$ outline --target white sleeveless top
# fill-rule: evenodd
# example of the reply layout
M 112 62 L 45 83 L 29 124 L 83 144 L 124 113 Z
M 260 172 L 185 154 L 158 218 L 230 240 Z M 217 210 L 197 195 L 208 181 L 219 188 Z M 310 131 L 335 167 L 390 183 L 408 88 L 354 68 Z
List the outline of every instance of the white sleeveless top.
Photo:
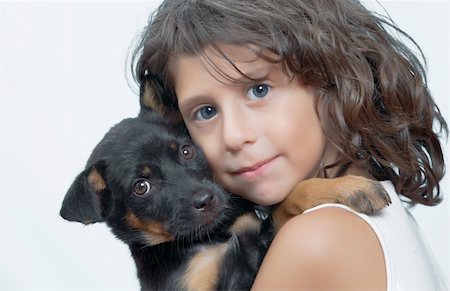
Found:
M 369 224 L 378 238 L 382 248 L 386 264 L 387 280 L 387 290 L 448 290 L 445 280 L 432 255 L 422 237 L 420 230 L 413 217 L 404 207 L 390 181 L 383 181 L 382 184 L 390 196 L 392 204 L 385 208 L 375 215 L 368 216 L 354 211 L 346 206 L 338 204 L 325 204 L 309 209 L 305 213 L 326 207 L 336 207 L 344 209 L 353 213 Z

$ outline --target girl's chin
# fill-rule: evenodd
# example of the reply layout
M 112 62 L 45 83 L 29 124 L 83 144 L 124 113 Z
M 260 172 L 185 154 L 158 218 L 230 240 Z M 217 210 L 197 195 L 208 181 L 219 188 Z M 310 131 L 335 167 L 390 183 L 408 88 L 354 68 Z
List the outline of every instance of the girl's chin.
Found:
M 246 193 L 243 195 L 239 195 L 242 197 L 256 204 L 263 206 L 271 206 L 279 203 L 283 201 L 287 195 L 280 195 L 280 192 L 274 193 L 273 193 L 266 191 L 257 191 L 259 192 L 254 192 Z
M 282 181 L 271 181 L 268 179 L 265 181 L 259 181 L 252 183 L 243 183 L 240 181 L 235 180 L 230 183 L 226 183 L 226 184 L 235 186 L 227 189 L 231 192 L 242 197 L 243 198 L 262 206 L 269 206 L 277 204 L 283 201 L 295 185 L 296 184 L 290 185 L 292 183 L 288 183 L 288 178 L 283 181 L 285 183 L 279 183 Z

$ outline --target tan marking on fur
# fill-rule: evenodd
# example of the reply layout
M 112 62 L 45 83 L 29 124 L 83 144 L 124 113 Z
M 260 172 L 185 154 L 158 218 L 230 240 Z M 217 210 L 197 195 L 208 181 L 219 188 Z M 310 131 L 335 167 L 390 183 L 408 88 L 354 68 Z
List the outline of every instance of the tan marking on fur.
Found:
M 174 151 L 178 149 L 178 147 L 177 143 L 173 141 L 173 142 L 170 143 L 169 146 L 173 151 L 174 149 Z
M 133 213 L 129 212 L 125 218 L 128 224 L 132 227 L 136 229 L 141 230 L 149 241 L 150 245 L 154 245 L 173 240 L 173 236 L 165 230 L 162 224 L 158 222 L 152 221 L 144 221 L 139 218 Z
M 105 189 L 106 187 L 106 183 L 103 178 L 101 174 L 99 173 L 97 169 L 93 168 L 90 172 L 87 177 L 87 180 L 89 184 L 93 189 L 96 193 L 97 193 Z
M 275 229 L 278 230 L 291 218 L 302 213 L 306 210 L 325 203 L 339 203 L 348 206 L 361 213 L 371 213 L 384 207 L 390 203 L 389 197 L 379 182 L 364 177 L 347 175 L 349 176 L 345 176 L 331 179 L 317 178 L 308 179 L 298 183 L 285 199 L 272 214 Z
M 142 97 L 141 99 L 142 103 L 145 107 L 150 108 L 161 116 L 165 118 L 169 121 L 174 124 L 177 124 L 183 122 L 183 120 L 182 116 L 180 112 L 176 110 L 169 110 L 169 108 L 165 107 L 160 101 L 155 98 L 155 94 L 152 87 L 151 86 L 147 84 L 145 88 L 145 92 Z
M 145 87 L 145 92 L 142 97 L 142 103 L 147 107 L 152 109 L 158 113 L 163 117 L 166 113 L 165 107 L 158 101 L 156 100 L 155 95 L 153 89 L 150 85 L 146 84 Z
M 222 258 L 227 250 L 228 244 L 224 243 L 218 245 L 205 247 L 205 249 L 201 251 L 192 258 L 188 266 L 187 270 L 182 279 L 183 282 L 186 289 L 190 291 L 206 291 L 215 290 L 217 279 L 218 281 L 219 268 Z
M 144 166 L 141 171 L 141 175 L 145 177 L 147 177 L 151 176 L 152 172 L 151 168 L 147 166 Z
M 230 231 L 237 234 L 242 233 L 248 230 L 248 229 L 252 229 L 259 230 L 261 223 L 262 222 L 258 219 L 254 213 L 250 213 L 243 215 L 236 219 L 236 220 L 230 228 Z
M 93 220 L 85 220 L 81 222 L 85 225 L 88 225 L 96 222 Z

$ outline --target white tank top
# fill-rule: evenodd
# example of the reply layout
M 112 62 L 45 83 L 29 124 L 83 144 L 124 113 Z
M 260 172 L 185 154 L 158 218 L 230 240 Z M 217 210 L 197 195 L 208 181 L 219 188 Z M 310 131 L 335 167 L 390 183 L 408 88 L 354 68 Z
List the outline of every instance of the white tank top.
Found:
M 427 245 L 423 239 L 420 230 L 413 217 L 404 207 L 390 181 L 383 181 L 382 184 L 390 196 L 392 204 L 382 210 L 378 213 L 370 216 L 358 213 L 343 205 L 337 204 L 325 204 L 309 209 L 305 213 L 326 207 L 336 207 L 344 209 L 353 213 L 369 224 L 378 238 L 382 248 L 385 260 L 387 276 L 387 290 L 448 290 L 445 280 L 434 258 Z

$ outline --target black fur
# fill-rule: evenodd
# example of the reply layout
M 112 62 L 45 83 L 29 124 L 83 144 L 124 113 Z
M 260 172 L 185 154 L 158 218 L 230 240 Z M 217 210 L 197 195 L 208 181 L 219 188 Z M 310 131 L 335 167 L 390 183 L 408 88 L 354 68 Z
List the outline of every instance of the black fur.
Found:
M 238 197 L 229 194 L 212 181 L 206 161 L 202 153 L 192 142 L 184 130 L 166 123 L 159 115 L 151 111 L 142 111 L 140 117 L 125 119 L 110 130 L 96 147 L 88 160 L 85 170 L 78 176 L 66 194 L 60 213 L 64 219 L 85 223 L 106 222 L 117 237 L 129 245 L 136 267 L 142 290 L 185 290 L 191 287 L 182 280 L 191 259 L 211 246 L 226 244 L 226 252 L 219 264 L 219 271 L 212 288 L 222 290 L 246 290 L 250 289 L 261 261 L 273 237 L 273 232 L 269 223 L 264 223 L 262 235 L 259 228 L 233 233 L 227 230 L 235 220 L 243 214 L 254 214 L 254 208 L 252 204 Z M 137 184 L 138 193 L 143 193 L 147 185 L 151 186 L 150 192 L 142 195 L 134 194 L 133 187 Z

